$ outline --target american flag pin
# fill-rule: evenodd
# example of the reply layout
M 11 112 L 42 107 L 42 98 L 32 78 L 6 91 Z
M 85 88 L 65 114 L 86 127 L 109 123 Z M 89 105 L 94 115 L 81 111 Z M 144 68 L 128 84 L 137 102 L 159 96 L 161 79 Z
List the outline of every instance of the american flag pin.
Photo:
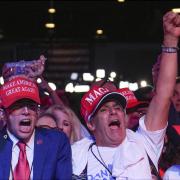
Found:
M 43 142 L 40 138 L 38 141 L 37 139 L 37 144 L 42 144 Z

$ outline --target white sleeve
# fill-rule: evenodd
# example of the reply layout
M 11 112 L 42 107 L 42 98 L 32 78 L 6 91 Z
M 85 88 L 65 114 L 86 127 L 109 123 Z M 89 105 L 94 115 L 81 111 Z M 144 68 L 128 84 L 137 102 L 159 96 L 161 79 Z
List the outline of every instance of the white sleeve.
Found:
M 169 177 L 170 179 L 169 175 L 169 171 L 167 170 L 164 175 L 163 178 L 163 180 L 170 180 Z
M 163 180 L 179 180 L 180 178 L 180 165 L 174 165 L 172 166 L 166 170 L 164 176 L 163 175 Z
M 141 135 L 142 142 L 146 151 L 156 167 L 157 168 L 159 158 L 161 154 L 164 143 L 164 139 L 166 131 L 167 126 L 163 129 L 155 131 L 149 131 L 147 130 L 144 122 L 145 116 L 143 116 L 139 121 L 139 127 L 137 131 L 136 132 L 140 137 Z

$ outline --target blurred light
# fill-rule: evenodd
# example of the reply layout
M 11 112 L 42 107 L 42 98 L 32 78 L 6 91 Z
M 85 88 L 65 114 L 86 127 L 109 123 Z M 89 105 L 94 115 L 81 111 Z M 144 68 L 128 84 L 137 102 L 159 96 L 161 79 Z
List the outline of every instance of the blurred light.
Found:
M 115 78 L 116 76 L 116 72 L 111 72 L 110 75 L 110 77 Z
M 129 83 L 129 89 L 132 91 L 134 91 L 138 89 L 138 83 L 137 82 L 135 83 Z
M 4 35 L 0 33 L 0 39 L 3 39 L 4 37 Z
M 89 85 L 75 85 L 74 90 L 76 92 L 85 92 L 89 91 L 90 88 Z
M 147 86 L 147 82 L 144 80 L 143 79 L 140 83 L 141 87 L 143 87 Z
M 56 85 L 54 83 L 50 82 L 48 84 L 51 88 L 54 92 L 56 89 Z
M 110 77 L 108 78 L 110 81 L 114 81 L 114 78 Z
M 96 72 L 96 77 L 99 78 L 104 78 L 105 76 L 105 70 L 103 69 L 97 69 Z
M 56 13 L 56 9 L 54 8 L 50 8 L 49 7 L 48 12 L 52 14 L 55 13 Z
M 86 81 L 93 81 L 94 80 L 94 76 L 91 75 L 91 73 L 83 73 L 83 80 Z
M 4 38 L 3 31 L 0 27 L 0 40 Z
M 125 2 L 125 0 L 116 0 L 119 2 Z
M 49 96 L 49 93 L 45 91 L 44 90 L 44 94 Z
M 78 78 L 78 73 L 73 72 L 72 74 L 71 72 L 71 76 L 70 79 L 73 80 L 77 80 Z
M 4 84 L 4 80 L 2 76 L 0 78 L 0 84 L 3 85 Z
M 103 34 L 103 30 L 102 29 L 98 29 L 97 31 L 96 29 L 96 34 L 98 35 L 102 35 Z
M 180 8 L 174 8 L 171 10 L 175 13 L 180 13 Z
M 42 82 L 41 78 L 37 78 L 37 83 L 41 84 L 40 83 Z
M 65 87 L 65 91 L 68 92 L 72 93 L 74 90 L 73 83 L 68 83 Z
M 96 78 L 95 82 L 96 81 L 99 81 L 103 79 L 100 78 Z
M 55 24 L 53 23 L 47 23 L 46 22 L 45 27 L 51 29 L 55 28 Z
M 127 81 L 120 81 L 119 86 L 119 88 L 128 88 L 129 86 L 129 82 Z

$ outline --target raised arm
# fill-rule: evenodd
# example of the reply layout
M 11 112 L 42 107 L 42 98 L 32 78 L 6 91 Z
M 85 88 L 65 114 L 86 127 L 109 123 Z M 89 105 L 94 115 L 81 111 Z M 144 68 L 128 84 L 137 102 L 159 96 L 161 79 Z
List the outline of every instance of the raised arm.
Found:
M 48 83 L 44 78 L 42 75 L 38 77 L 41 78 L 41 82 L 42 83 L 38 84 L 41 89 L 43 89 L 43 90 L 48 92 L 50 97 L 52 100 L 53 104 L 57 104 L 65 106 L 64 105 L 64 104 L 60 97 L 58 95 L 56 91 L 51 89 L 51 88 Z
M 177 13 L 170 12 L 166 13 L 163 18 L 164 37 L 161 56 L 160 67 L 158 78 L 156 84 L 156 89 L 155 94 L 150 104 L 147 114 L 145 122 L 146 128 L 151 131 L 153 131 L 161 129 L 165 127 L 167 123 L 168 115 L 170 104 L 170 99 L 173 93 L 177 72 L 177 60 L 178 42 L 180 34 L 180 15 L 176 14 Z

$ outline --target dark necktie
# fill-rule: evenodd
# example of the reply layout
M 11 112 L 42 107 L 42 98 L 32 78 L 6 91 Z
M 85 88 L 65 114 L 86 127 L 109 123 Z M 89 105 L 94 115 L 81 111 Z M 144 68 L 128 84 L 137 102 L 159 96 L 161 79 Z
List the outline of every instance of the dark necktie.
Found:
M 26 151 L 26 144 L 21 142 L 17 142 L 19 143 L 17 144 L 20 150 L 19 155 L 18 162 L 15 168 L 13 176 L 14 178 L 14 180 L 29 180 L 30 176 L 30 171 L 29 164 L 27 160 Z

